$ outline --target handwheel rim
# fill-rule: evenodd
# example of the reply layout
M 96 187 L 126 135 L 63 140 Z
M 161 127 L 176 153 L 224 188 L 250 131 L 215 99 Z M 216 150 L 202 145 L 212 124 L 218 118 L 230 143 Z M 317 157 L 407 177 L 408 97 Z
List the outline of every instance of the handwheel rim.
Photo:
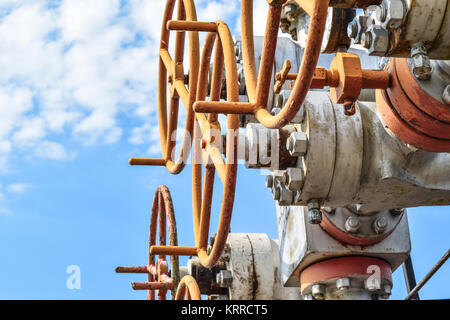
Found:
M 198 257 L 201 264 L 208 268 L 214 266 L 219 258 L 225 246 L 230 227 L 235 192 L 237 169 L 237 138 L 236 133 L 239 127 L 239 120 L 237 115 L 227 115 L 226 161 L 219 162 L 217 146 L 211 146 L 210 151 L 211 157 L 214 163 L 214 169 L 217 169 L 223 185 L 223 195 L 218 228 L 215 240 L 210 253 L 207 252 L 212 197 L 213 177 L 205 175 L 205 185 L 211 184 L 210 189 L 203 194 L 201 189 L 202 165 L 198 163 L 199 158 L 198 137 L 199 132 L 202 136 L 211 125 L 205 114 L 196 113 L 196 117 L 199 122 L 200 130 L 194 130 L 193 167 L 193 204 L 195 241 L 198 248 Z M 229 30 L 225 23 L 217 21 L 217 35 L 223 50 L 225 69 L 226 74 L 227 96 L 227 101 L 239 101 L 239 94 L 237 80 L 236 58 L 234 54 L 234 44 Z M 209 65 L 213 44 L 212 34 L 209 32 L 202 56 L 201 69 L 199 73 L 197 100 L 204 100 L 206 95 L 205 86 L 208 72 L 204 69 Z M 211 84 L 212 89 L 216 84 Z
M 167 237 L 167 227 L 169 231 L 169 242 L 171 246 L 177 246 L 178 244 L 176 223 L 173 205 L 173 203 L 169 189 L 165 186 L 159 186 L 154 196 L 153 200 L 150 224 L 149 240 L 148 263 L 150 269 L 156 268 L 157 277 L 150 272 L 148 275 L 148 282 L 161 281 L 160 276 L 161 276 L 159 268 L 161 262 L 166 262 L 166 255 L 158 255 L 158 260 L 155 264 L 155 255 L 151 254 L 151 248 L 156 245 L 157 239 L 156 235 L 158 230 L 158 245 L 166 246 Z M 170 259 L 171 261 L 171 277 L 173 281 L 172 288 L 176 288 L 179 281 L 179 260 L 178 256 L 172 255 Z M 158 299 L 165 299 L 165 296 L 168 290 L 166 289 L 158 293 Z M 154 290 L 148 290 L 148 300 L 154 300 Z M 174 293 L 172 289 L 172 297 Z
M 167 22 L 171 20 L 175 6 L 176 0 L 168 0 L 166 4 L 163 20 L 161 34 L 159 67 L 158 76 L 158 111 L 160 138 L 162 152 L 165 165 L 169 172 L 176 174 L 182 171 L 186 164 L 191 149 L 194 115 L 192 106 L 195 101 L 195 96 L 197 84 L 197 78 L 199 62 L 199 41 L 198 32 L 188 31 L 189 41 L 189 92 L 184 85 L 184 71 L 183 74 L 183 84 L 180 84 L 181 80 L 178 75 L 180 70 L 175 65 L 183 62 L 183 54 L 178 53 L 180 50 L 184 52 L 184 32 L 177 32 L 176 39 L 175 60 L 172 59 L 168 51 L 170 38 L 170 30 L 167 29 Z M 187 109 L 184 132 L 181 147 L 180 153 L 174 162 L 172 154 L 174 152 L 176 141 L 174 142 L 172 138 L 173 133 L 176 132 L 179 102 L 180 98 Z M 188 21 L 197 21 L 195 6 L 193 0 L 179 0 L 178 18 L 185 19 Z M 167 92 L 168 72 L 172 77 L 173 84 L 172 86 L 177 93 L 172 95 L 170 102 L 169 116 L 168 118 L 167 99 Z M 168 68 L 166 64 L 173 65 Z
M 270 1 L 269 11 L 259 73 L 256 78 L 256 65 L 254 53 L 253 30 L 249 24 L 253 24 L 253 17 L 249 13 L 252 9 L 251 0 L 245 0 L 242 6 L 242 40 L 245 81 L 250 100 L 248 103 L 230 102 L 196 102 L 193 107 L 196 112 L 209 112 L 229 114 L 254 114 L 260 123 L 268 128 L 279 129 L 291 122 L 301 107 L 306 96 L 311 86 L 319 57 L 326 23 L 329 0 L 295 0 L 299 3 L 306 5 L 305 11 L 311 15 L 309 30 L 314 36 L 309 35 L 299 72 L 296 78 L 292 92 L 281 111 L 276 115 L 271 115 L 266 108 L 270 91 L 271 79 L 267 74 L 272 74 L 278 35 L 278 29 L 281 18 L 282 5 L 286 0 Z
M 130 267 L 118 267 L 115 269 L 116 273 L 131 273 L 148 274 L 148 282 L 132 282 L 132 288 L 135 290 L 147 290 L 147 300 L 155 300 L 155 291 L 158 291 L 158 299 L 165 299 L 168 290 L 172 290 L 172 299 L 175 295 L 174 288 L 176 288 L 179 282 L 179 262 L 178 255 L 169 252 L 172 268 L 170 272 L 168 266 L 166 258 L 166 254 L 159 254 L 156 262 L 152 249 L 157 241 L 157 229 L 158 231 L 158 241 L 160 245 L 166 246 L 167 226 L 169 231 L 169 239 L 171 246 L 176 247 L 178 246 L 176 223 L 171 196 L 169 190 L 164 185 L 157 188 L 153 198 L 151 214 L 150 220 L 148 260 L 146 266 Z
M 313 0 L 309 5 L 308 12 L 311 17 L 309 31 L 314 37 L 308 36 L 307 42 L 303 56 L 301 65 L 291 94 L 280 113 L 274 116 L 265 107 L 267 103 L 268 94 L 270 86 L 270 77 L 264 77 L 260 75 L 265 74 L 264 70 L 273 68 L 273 63 L 275 54 L 282 7 L 278 5 L 270 5 L 261 61 L 260 69 L 260 73 L 257 84 L 250 82 L 254 79 L 253 70 L 256 70 L 254 52 L 251 54 L 249 50 L 243 50 L 243 59 L 248 61 L 244 64 L 244 71 L 247 87 L 252 87 L 251 91 L 256 91 L 256 96 L 254 101 L 256 105 L 254 113 L 260 123 L 269 128 L 280 128 L 286 125 L 294 118 L 301 106 L 311 85 L 321 50 L 321 46 L 325 28 L 329 0 Z M 243 34 L 242 42 L 244 48 L 250 48 L 254 45 L 248 43 L 253 42 L 253 37 L 247 33 Z M 244 0 L 243 8 L 248 10 L 248 2 L 252 0 Z M 248 19 L 242 19 L 242 25 L 248 23 Z M 242 30 L 249 30 L 248 26 L 243 26 Z M 247 74 L 250 80 L 247 84 Z M 305 1 L 296 1 L 302 3 Z
M 182 278 L 178 287 L 177 292 L 175 298 L 175 300 L 201 300 L 201 295 L 199 287 L 196 281 L 193 277 L 188 275 Z

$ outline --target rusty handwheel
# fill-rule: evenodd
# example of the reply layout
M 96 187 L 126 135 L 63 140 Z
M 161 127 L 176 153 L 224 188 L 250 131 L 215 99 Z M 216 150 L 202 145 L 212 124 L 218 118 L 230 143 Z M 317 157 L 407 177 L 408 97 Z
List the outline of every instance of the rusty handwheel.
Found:
M 192 105 L 195 101 L 196 90 L 198 77 L 199 59 L 199 41 L 198 32 L 192 31 L 188 32 L 189 42 L 189 75 L 185 75 L 185 71 L 183 66 L 183 62 L 185 47 L 185 32 L 183 31 L 176 33 L 174 56 L 172 57 L 169 52 L 170 31 L 167 27 L 167 22 L 171 20 L 175 7 L 176 0 L 167 0 L 162 26 L 160 46 L 160 55 L 158 79 L 158 112 L 160 137 L 163 159 L 142 159 L 134 158 L 130 159 L 130 165 L 151 165 L 166 166 L 170 173 L 177 174 L 182 171 L 189 157 L 191 147 L 194 116 Z M 186 109 L 187 113 L 185 124 L 184 133 L 180 153 L 175 162 L 174 157 L 176 141 L 174 135 L 177 131 L 178 111 L 180 98 Z M 178 0 L 177 17 L 178 21 L 197 21 L 195 6 L 193 0 Z M 169 83 L 170 102 L 169 109 L 167 111 L 167 83 Z
M 150 228 L 148 265 L 136 267 L 116 267 L 116 273 L 148 273 L 148 282 L 133 282 L 131 287 L 135 290 L 148 290 L 147 300 L 155 300 L 155 291 L 158 291 L 158 299 L 164 300 L 168 290 L 172 290 L 172 298 L 175 298 L 175 290 L 178 286 L 179 280 L 179 260 L 177 255 L 170 256 L 171 268 L 169 272 L 167 260 L 165 255 L 160 255 L 155 262 L 155 257 L 151 252 L 151 247 L 156 244 L 157 232 L 158 228 L 158 239 L 159 245 L 166 246 L 166 226 L 168 227 L 169 235 L 169 241 L 171 246 L 177 246 L 177 234 L 176 223 L 171 196 L 168 188 L 164 186 L 159 186 L 154 196 L 151 215 Z
M 239 121 L 237 114 L 227 114 L 227 127 L 225 155 L 223 159 L 223 139 L 217 114 L 196 113 L 197 122 L 194 130 L 193 153 L 193 212 L 195 243 L 195 253 L 204 267 L 210 268 L 216 264 L 224 248 L 230 228 L 235 192 L 237 169 L 237 152 Z M 173 21 L 168 23 L 169 28 L 176 30 L 195 30 L 208 32 L 202 54 L 196 101 L 206 100 L 210 61 L 214 45 L 216 42 L 216 50 L 211 84 L 210 101 L 219 101 L 224 66 L 226 75 L 226 82 L 227 102 L 236 103 L 239 99 L 237 67 L 233 40 L 228 27 L 224 22 L 220 21 L 214 23 L 204 22 L 191 23 L 180 21 Z M 223 185 L 222 202 L 218 228 L 213 246 L 209 253 L 207 250 L 214 178 L 216 170 Z M 185 255 L 193 255 L 193 248 L 187 247 L 172 248 L 168 247 L 154 247 L 152 252 L 170 254 L 174 252 L 181 253 L 181 250 L 186 250 Z M 205 164 L 205 178 L 202 193 L 202 164 Z
M 199 287 L 195 279 L 191 276 L 187 275 L 188 276 L 183 277 L 180 282 L 176 293 L 175 300 L 201 300 L 201 296 Z
M 256 65 L 254 53 L 253 26 L 253 0 L 243 0 L 241 4 L 242 42 L 245 78 L 247 91 L 250 99 L 250 103 L 222 102 L 213 102 L 199 101 L 194 104 L 194 110 L 198 112 L 234 114 L 254 114 L 260 123 L 269 128 L 281 128 L 290 122 L 297 113 L 301 106 L 311 85 L 320 53 L 327 15 L 329 0 L 296 0 L 311 17 L 309 29 L 309 34 L 301 66 L 291 94 L 284 107 L 276 116 L 272 116 L 266 107 L 271 88 L 271 76 L 273 67 L 282 7 L 286 0 L 268 0 L 269 9 L 260 67 L 258 77 L 256 71 Z

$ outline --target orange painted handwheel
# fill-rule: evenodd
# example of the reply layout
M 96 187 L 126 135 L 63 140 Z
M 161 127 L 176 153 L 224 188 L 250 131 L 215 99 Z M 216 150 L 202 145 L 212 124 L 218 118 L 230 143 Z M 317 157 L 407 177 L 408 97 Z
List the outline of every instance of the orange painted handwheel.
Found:
M 235 192 L 237 169 L 237 153 L 239 121 L 238 116 L 231 114 L 227 116 L 227 126 L 225 160 L 223 156 L 223 139 L 217 114 L 210 114 L 196 113 L 198 124 L 194 130 L 193 157 L 193 207 L 195 239 L 200 263 L 207 268 L 214 266 L 219 258 L 224 248 L 230 228 Z M 228 102 L 237 102 L 239 98 L 237 66 L 232 36 L 226 24 L 220 21 L 217 23 L 217 32 L 208 32 L 203 50 L 198 83 L 197 101 L 202 101 L 206 99 L 209 69 L 212 52 L 215 42 L 216 48 L 210 94 L 210 101 L 219 101 L 224 67 L 226 74 L 226 89 Z M 223 185 L 222 202 L 218 228 L 215 240 L 210 253 L 207 252 L 212 199 L 215 174 L 216 170 Z M 205 166 L 204 184 L 202 193 L 202 161 Z
M 257 83 L 253 82 L 254 76 L 247 77 L 248 74 L 256 74 L 256 68 L 254 50 L 252 51 L 243 49 L 244 68 L 247 90 L 253 93 L 253 97 L 250 96 L 251 101 L 256 102 L 256 108 L 254 112 L 258 120 L 265 126 L 271 128 L 280 128 L 286 125 L 294 118 L 301 106 L 311 85 L 315 70 L 321 50 L 321 46 L 326 22 L 329 0 L 304 0 L 296 2 L 310 15 L 311 19 L 309 29 L 309 35 L 300 68 L 291 95 L 279 114 L 272 116 L 266 108 L 267 103 L 271 86 L 271 77 L 267 75 L 272 74 L 282 7 L 280 4 L 286 1 L 271 1 L 267 22 L 258 80 Z M 250 30 L 249 24 L 254 24 L 249 12 L 242 20 L 242 42 L 243 48 L 253 48 L 253 34 L 249 32 L 244 32 Z M 244 0 L 242 6 L 242 11 L 252 4 L 252 0 Z
M 229 101 L 225 102 L 203 102 L 197 101 L 194 105 L 195 112 L 207 112 L 231 114 L 254 114 L 260 123 L 269 128 L 280 128 L 286 125 L 294 118 L 301 106 L 311 86 L 319 56 L 321 51 L 321 46 L 325 28 L 329 0 L 296 0 L 311 17 L 309 28 L 309 34 L 301 65 L 291 94 L 285 105 L 277 115 L 273 116 L 266 108 L 271 88 L 271 76 L 273 68 L 278 35 L 278 29 L 280 24 L 282 7 L 286 0 L 277 0 L 267 1 L 270 3 L 259 72 L 257 77 L 254 50 L 253 23 L 253 0 L 242 0 L 241 9 L 242 49 L 246 87 L 250 101 L 249 103 L 242 103 Z
M 175 300 L 201 300 L 201 296 L 199 287 L 195 279 L 191 276 L 186 276 L 181 279 L 181 280 L 177 290 Z
M 198 32 L 192 31 L 188 32 L 189 40 L 189 76 L 185 75 L 185 71 L 183 65 L 185 46 L 185 31 L 180 31 L 176 33 L 175 47 L 173 58 L 169 52 L 170 31 L 167 27 L 167 24 L 172 18 L 175 6 L 176 0 L 168 0 L 166 6 L 163 19 L 160 44 L 160 55 L 158 79 L 158 113 L 160 137 L 163 159 L 130 159 L 130 165 L 155 165 L 160 166 L 165 165 L 170 173 L 177 174 L 182 171 L 189 157 L 192 140 L 192 134 L 194 118 L 193 105 L 195 98 L 197 84 L 199 63 L 199 39 Z M 183 138 L 180 153 L 175 161 L 175 155 L 176 137 L 178 118 L 178 113 L 180 98 L 186 109 L 187 114 L 186 118 Z M 197 21 L 195 6 L 193 0 L 179 0 L 177 16 L 178 21 Z M 167 86 L 169 82 L 170 99 L 169 110 L 167 108 Z
M 174 288 L 177 288 L 179 281 L 179 259 L 177 255 L 170 256 L 171 270 L 169 274 L 167 259 L 165 255 L 160 255 L 155 262 L 155 257 L 151 252 L 151 248 L 156 245 L 157 233 L 158 231 L 158 239 L 159 245 L 166 246 L 166 226 L 168 227 L 169 235 L 169 241 L 171 246 L 177 246 L 177 234 L 176 223 L 171 196 L 168 188 L 164 186 L 159 186 L 154 196 L 152 208 L 150 225 L 148 265 L 140 267 L 116 267 L 116 273 L 148 273 L 148 282 L 133 282 L 132 286 L 134 290 L 148 290 L 147 300 L 155 300 L 155 291 L 158 291 L 158 299 L 165 300 L 166 294 L 168 290 L 172 290 L 172 299 L 175 295 Z
M 155 254 L 174 254 L 188 256 L 198 256 L 200 263 L 207 268 L 211 268 L 216 264 L 224 249 L 230 228 L 235 193 L 237 169 L 237 157 L 239 118 L 234 114 L 227 115 L 226 151 L 223 152 L 223 138 L 217 114 L 195 113 L 196 120 L 194 128 L 193 151 L 193 220 L 195 243 L 195 247 L 153 246 L 151 252 Z M 175 30 L 185 30 L 208 31 L 203 50 L 196 97 L 196 101 L 204 101 L 207 95 L 209 72 L 212 52 L 215 42 L 216 46 L 210 93 L 210 101 L 219 101 L 224 67 L 226 75 L 227 102 L 237 102 L 239 98 L 237 67 L 233 40 L 228 26 L 222 20 L 215 23 L 201 22 L 191 23 L 172 21 L 167 25 Z M 222 201 L 218 227 L 214 243 L 209 253 L 208 250 L 208 243 L 214 179 L 216 171 L 223 186 Z M 203 164 L 205 168 L 204 184 L 202 186 L 202 178 Z M 225 152 L 225 159 L 222 157 Z

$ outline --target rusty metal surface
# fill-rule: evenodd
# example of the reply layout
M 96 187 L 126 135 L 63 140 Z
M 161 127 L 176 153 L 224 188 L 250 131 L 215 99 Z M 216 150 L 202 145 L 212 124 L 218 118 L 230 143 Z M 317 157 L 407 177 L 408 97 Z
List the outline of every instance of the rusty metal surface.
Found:
M 152 249 L 157 243 L 161 246 L 165 246 L 167 239 L 167 229 L 169 233 L 169 242 L 171 246 L 177 247 L 178 243 L 176 223 L 171 195 L 170 192 L 166 186 L 159 186 L 156 191 L 153 200 L 150 223 L 148 263 L 147 266 L 131 267 L 116 267 L 116 273 L 144 273 L 148 274 L 148 282 L 133 282 L 131 287 L 135 290 L 148 290 L 147 298 L 150 300 L 155 300 L 155 291 L 158 291 L 158 299 L 164 300 L 168 290 L 172 290 L 172 297 L 176 296 L 173 288 L 177 288 L 179 281 L 179 260 L 177 255 L 172 253 L 170 258 L 171 266 L 170 277 L 168 265 L 165 253 L 160 254 L 155 262 L 155 255 Z
M 199 261 L 204 267 L 213 267 L 223 251 L 229 231 L 234 201 L 234 196 L 236 184 L 237 166 L 237 146 L 238 140 L 235 133 L 239 126 L 239 120 L 237 115 L 227 115 L 227 122 L 226 146 L 225 151 L 226 157 L 224 161 L 219 148 L 222 144 L 213 143 L 209 138 L 203 148 L 199 148 L 198 141 L 212 129 L 221 129 L 216 116 L 196 113 L 196 118 L 199 123 L 199 130 L 194 130 L 194 146 L 193 155 L 194 159 L 204 158 L 205 174 L 202 192 L 202 162 L 193 162 L 193 208 L 194 220 Z M 225 66 L 227 101 L 232 102 L 239 101 L 238 79 L 234 46 L 230 31 L 225 23 L 219 21 L 216 35 L 209 34 L 202 53 L 201 69 L 199 74 L 197 100 L 202 102 L 206 97 L 206 87 L 208 79 L 209 66 L 215 37 L 217 36 L 210 101 L 218 101 L 220 97 L 220 85 L 222 78 L 223 66 Z M 216 170 L 223 185 L 222 202 L 218 227 L 213 247 L 208 254 L 207 250 L 212 199 L 215 174 Z M 208 165 L 209 160 L 212 160 L 212 165 Z
M 354 104 L 360 95 L 363 89 L 386 89 L 389 84 L 389 74 L 387 71 L 369 70 L 362 70 L 360 59 L 357 54 L 338 52 L 333 60 L 330 69 L 325 69 L 320 67 L 316 67 L 310 88 L 322 89 L 327 86 L 330 87 L 331 96 L 334 103 L 344 104 L 346 108 L 346 114 L 351 115 L 355 114 Z M 283 66 L 282 70 L 276 74 L 276 81 L 274 89 L 275 93 L 279 93 L 283 85 L 286 80 L 295 80 L 299 74 L 289 74 L 290 66 L 288 59 Z
M 396 78 L 404 93 L 411 101 L 415 106 L 428 115 L 450 126 L 450 107 L 447 105 L 427 94 L 417 81 L 413 75 L 410 67 L 406 58 L 394 59 L 394 65 Z
M 418 92 L 417 88 L 411 89 L 414 79 L 404 81 L 401 85 L 398 76 L 396 64 L 398 59 L 394 59 L 394 63 L 389 65 L 389 69 L 391 74 L 392 84 L 386 91 L 382 90 L 377 90 L 376 96 L 378 109 L 384 121 L 390 130 L 402 140 L 407 143 L 418 148 L 432 152 L 450 152 L 450 140 L 445 137 L 450 137 L 450 124 L 443 121 L 442 114 L 448 116 L 450 112 L 447 107 L 447 112 L 433 113 L 441 118 L 434 118 L 421 110 L 431 105 L 427 112 L 430 113 L 438 104 L 434 103 L 432 98 L 428 96 L 424 91 Z M 410 98 L 404 90 L 409 84 L 410 88 L 406 90 L 413 96 Z M 419 104 L 415 104 L 411 99 L 419 100 Z M 403 62 L 403 68 L 408 67 Z
M 335 258 L 314 264 L 303 270 L 300 276 L 301 290 L 303 295 L 307 289 L 314 285 L 325 281 L 329 279 L 338 279 L 342 278 L 360 276 L 367 279 L 372 273 L 368 271 L 377 268 L 377 276 L 386 281 L 392 286 L 392 270 L 390 265 L 383 260 L 369 257 L 358 257 L 347 257 Z
M 375 244 L 380 242 L 389 236 L 393 232 L 400 222 L 403 217 L 403 213 L 396 215 L 392 214 L 388 211 L 384 212 L 373 213 L 369 215 L 359 215 L 346 208 L 336 208 L 329 212 L 326 210 L 322 209 L 322 215 L 323 219 L 320 225 L 324 231 L 325 231 L 335 239 L 341 242 L 356 246 L 366 246 Z M 346 220 L 341 221 L 348 216 L 353 216 L 360 221 L 362 221 L 361 226 L 358 231 L 352 232 L 347 231 L 343 226 Z M 388 226 L 384 232 L 377 234 L 372 230 L 372 222 L 379 218 L 380 216 L 384 216 L 388 222 Z

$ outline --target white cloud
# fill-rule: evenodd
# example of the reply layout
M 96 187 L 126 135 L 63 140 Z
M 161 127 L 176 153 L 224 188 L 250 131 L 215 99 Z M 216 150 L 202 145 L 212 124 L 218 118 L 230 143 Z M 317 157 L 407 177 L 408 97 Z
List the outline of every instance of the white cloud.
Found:
M 63 145 L 54 142 L 48 141 L 42 141 L 37 147 L 36 145 L 35 153 L 37 157 L 44 158 L 54 160 L 64 160 L 68 158 L 68 155 Z
M 19 153 L 56 160 L 68 159 L 73 152 L 66 149 L 69 144 L 59 138 L 57 143 L 52 141 L 56 135 L 63 135 L 65 139 L 75 139 L 84 145 L 117 143 L 125 134 L 128 141 L 137 145 L 148 145 L 149 152 L 155 152 L 159 147 L 156 110 L 158 58 L 159 40 L 163 13 L 166 0 L 129 0 L 125 2 L 118 0 L 0 0 L 0 170 L 6 166 L 9 157 Z M 199 21 L 214 21 L 219 19 L 234 23 L 239 10 L 239 1 L 211 1 L 201 0 L 196 2 Z M 181 108 L 180 119 L 184 119 Z
M 12 193 L 16 194 L 23 193 L 28 190 L 31 186 L 29 184 L 25 183 L 14 183 L 9 185 L 8 185 L 6 189 L 8 193 Z

